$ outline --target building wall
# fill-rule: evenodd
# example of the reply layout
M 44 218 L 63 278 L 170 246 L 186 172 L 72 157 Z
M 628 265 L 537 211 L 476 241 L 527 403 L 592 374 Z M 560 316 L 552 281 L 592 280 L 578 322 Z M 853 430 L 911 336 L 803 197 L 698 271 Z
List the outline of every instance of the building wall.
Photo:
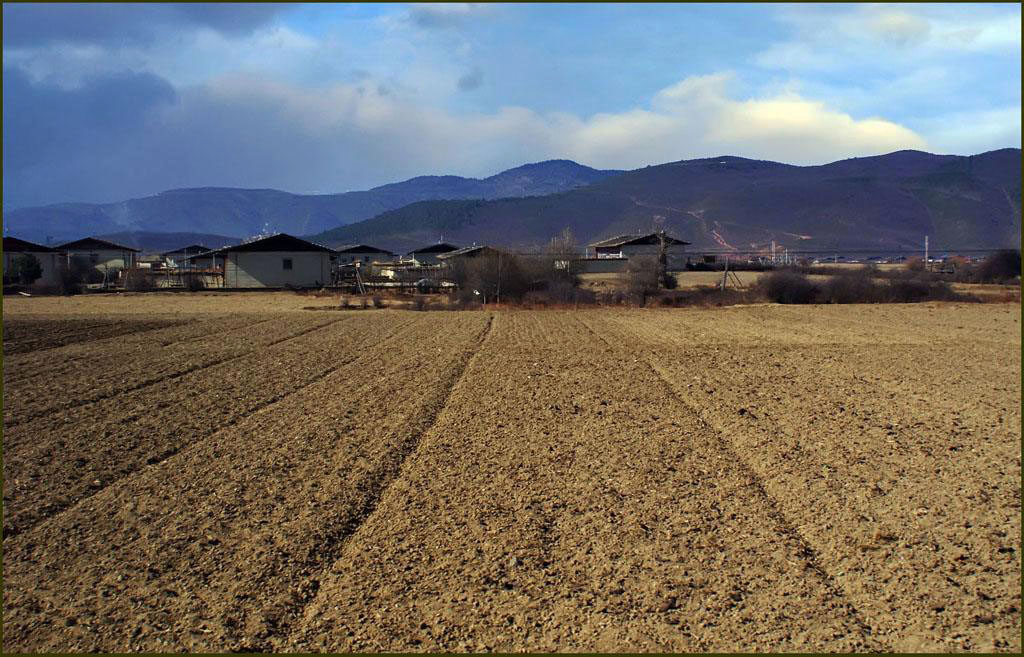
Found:
M 34 256 L 40 264 L 42 271 L 42 276 L 33 284 L 39 286 L 55 284 L 59 281 L 59 273 L 60 269 L 63 265 L 63 255 L 51 252 L 24 252 L 26 254 Z M 7 251 L 3 251 L 3 266 L 4 272 L 8 271 L 14 259 L 23 252 Z
M 596 249 L 597 256 L 608 257 L 613 254 L 620 253 L 623 258 L 642 257 L 657 257 L 660 250 L 659 245 L 625 245 L 621 247 L 603 247 Z M 686 260 L 685 245 L 668 245 L 667 250 L 667 267 L 671 270 L 681 270 L 685 268 Z
M 325 252 L 229 252 L 225 265 L 224 286 L 229 287 L 282 287 L 286 285 L 303 286 L 325 285 L 330 283 L 331 275 L 330 254 Z M 288 270 L 284 269 L 283 262 L 288 257 L 292 262 L 292 268 Z
M 375 252 L 373 253 L 354 252 L 352 253 L 341 253 L 336 256 L 336 262 L 339 264 L 348 264 L 356 262 L 364 263 L 368 264 L 374 260 L 383 261 L 390 257 L 385 254 Z
M 134 260 L 134 253 L 130 251 L 116 250 L 93 250 L 89 251 L 69 251 L 70 256 L 74 259 L 90 264 L 95 268 L 101 271 L 108 269 L 123 269 L 130 266 Z
M 414 253 L 409 255 L 422 265 L 437 265 L 442 262 L 436 257 L 440 254 L 434 253 Z

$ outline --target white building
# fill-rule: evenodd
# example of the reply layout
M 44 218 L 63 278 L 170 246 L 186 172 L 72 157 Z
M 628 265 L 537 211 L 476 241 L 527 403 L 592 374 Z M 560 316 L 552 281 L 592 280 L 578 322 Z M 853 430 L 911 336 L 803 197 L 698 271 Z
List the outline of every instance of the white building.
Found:
M 35 258 L 39 263 L 43 274 L 33 284 L 39 286 L 56 284 L 59 280 L 60 268 L 64 266 L 63 255 L 55 249 L 23 240 L 13 237 L 3 237 L 2 243 L 3 247 L 3 274 L 5 283 L 15 258 L 21 255 L 29 255 Z
M 208 259 L 223 271 L 223 287 L 232 288 L 287 287 L 317 287 L 331 283 L 331 261 L 334 251 L 328 248 L 284 233 L 280 233 L 263 239 L 211 251 L 185 260 L 200 259 L 204 261 Z
M 70 260 L 85 263 L 100 271 L 122 270 L 134 266 L 136 257 L 140 250 L 93 237 L 89 237 L 57 246 L 57 250 L 65 252 Z

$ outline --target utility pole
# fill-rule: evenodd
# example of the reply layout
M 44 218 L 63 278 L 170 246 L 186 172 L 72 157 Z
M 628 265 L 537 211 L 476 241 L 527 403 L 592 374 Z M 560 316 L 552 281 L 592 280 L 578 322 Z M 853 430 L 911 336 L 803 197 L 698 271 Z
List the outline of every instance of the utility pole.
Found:
M 924 245 L 924 262 L 926 270 L 930 270 L 928 255 L 929 246 L 928 241 L 928 237 L 926 234 Z
M 658 265 L 658 287 L 665 287 L 665 283 L 667 276 L 667 242 L 665 230 L 661 229 L 658 233 L 659 244 Z
M 772 265 L 776 264 L 776 245 L 774 240 L 773 239 L 771 245 L 772 261 Z

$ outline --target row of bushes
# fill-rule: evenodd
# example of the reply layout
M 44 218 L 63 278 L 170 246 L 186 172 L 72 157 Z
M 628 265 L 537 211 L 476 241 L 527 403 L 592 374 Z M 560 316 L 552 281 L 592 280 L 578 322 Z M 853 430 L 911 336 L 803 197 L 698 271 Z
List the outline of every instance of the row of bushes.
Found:
M 793 271 L 776 271 L 763 276 L 754 287 L 757 293 L 768 301 L 787 304 L 910 303 L 928 301 L 971 301 L 975 298 L 955 292 L 947 281 L 902 277 L 880 281 L 872 276 L 873 272 L 863 269 L 834 274 L 822 283 L 815 283 L 803 274 Z

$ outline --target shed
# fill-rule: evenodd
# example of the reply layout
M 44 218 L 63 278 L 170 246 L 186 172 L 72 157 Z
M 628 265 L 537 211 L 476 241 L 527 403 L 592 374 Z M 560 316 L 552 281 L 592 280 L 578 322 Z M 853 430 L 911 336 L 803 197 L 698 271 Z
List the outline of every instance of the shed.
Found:
M 60 245 L 57 249 L 66 253 L 70 259 L 83 261 L 100 271 L 129 268 L 134 265 L 138 249 L 94 237 L 89 237 Z
M 39 263 L 43 274 L 33 284 L 38 285 L 51 285 L 59 282 L 60 269 L 63 265 L 63 256 L 58 250 L 14 237 L 3 237 L 2 243 L 3 249 L 3 274 L 5 282 L 14 260 L 21 255 L 29 255 L 35 258 Z

